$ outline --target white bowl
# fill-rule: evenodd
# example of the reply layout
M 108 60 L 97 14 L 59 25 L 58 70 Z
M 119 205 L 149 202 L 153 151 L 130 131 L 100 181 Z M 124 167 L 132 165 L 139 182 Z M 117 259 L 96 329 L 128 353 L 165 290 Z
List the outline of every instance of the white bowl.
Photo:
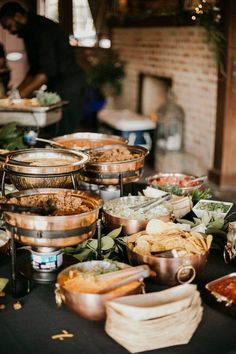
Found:
M 198 218 L 202 218 L 205 213 L 207 212 L 210 216 L 217 217 L 222 217 L 224 218 L 232 207 L 234 203 L 228 202 L 219 201 L 211 200 L 207 200 L 201 199 L 193 208 L 192 210 L 194 213 Z M 227 211 L 225 208 L 225 210 L 221 207 L 227 208 Z M 211 207 L 212 205 L 212 209 L 211 211 Z

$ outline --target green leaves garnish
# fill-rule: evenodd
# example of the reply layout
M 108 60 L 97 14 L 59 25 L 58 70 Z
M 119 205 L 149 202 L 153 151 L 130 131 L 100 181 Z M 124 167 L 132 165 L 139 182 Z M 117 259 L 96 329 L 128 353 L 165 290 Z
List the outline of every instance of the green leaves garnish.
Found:
M 110 232 L 106 235 L 102 235 L 101 242 L 101 255 L 103 259 L 110 259 L 117 260 L 122 259 L 122 256 L 125 251 L 126 239 L 125 237 L 118 237 L 122 231 L 122 227 L 115 229 Z M 87 261 L 91 260 L 98 259 L 98 239 L 90 239 L 80 244 L 75 248 L 71 247 L 64 248 L 65 253 L 70 254 L 80 261 Z

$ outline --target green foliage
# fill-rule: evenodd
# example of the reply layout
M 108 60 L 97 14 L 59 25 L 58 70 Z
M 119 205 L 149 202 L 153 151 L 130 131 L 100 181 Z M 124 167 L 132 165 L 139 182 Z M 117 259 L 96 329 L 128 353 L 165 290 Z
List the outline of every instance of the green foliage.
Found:
M 194 205 L 199 201 L 202 199 L 210 199 L 212 196 L 211 190 L 208 188 L 202 188 L 200 189 L 195 189 L 188 193 L 189 196 L 191 196 L 193 204 Z
M 225 70 L 223 62 L 223 57 L 225 50 L 225 38 L 222 32 L 220 25 L 221 16 L 220 11 L 220 7 L 218 6 L 219 0 L 216 0 L 215 4 L 210 3 L 206 1 L 201 1 L 195 9 L 195 12 L 191 15 L 193 15 L 192 19 L 195 18 L 195 23 L 205 28 L 207 36 L 206 35 L 206 40 L 215 56 L 216 61 L 219 66 L 220 72 L 225 76 Z
M 109 94 L 120 95 L 122 88 L 121 82 L 125 75 L 125 69 L 124 71 L 125 62 L 120 60 L 117 53 L 112 50 L 106 50 L 104 55 L 100 58 L 90 57 L 89 60 L 91 65 L 87 72 L 87 81 L 89 85 L 98 90 L 105 95 Z M 112 92 L 106 92 L 110 90 Z
M 186 194 L 186 195 L 191 197 L 192 199 L 193 205 L 194 205 L 199 201 L 202 199 L 210 199 L 212 196 L 212 194 L 209 188 L 208 189 L 206 183 L 202 188 L 196 189 L 194 189 Z M 175 195 L 180 196 L 183 194 L 181 188 L 177 187 L 179 186 L 174 185 L 158 186 L 152 185 L 153 188 L 159 189 L 163 191 L 168 192 Z
M 192 229 L 193 228 L 199 225 L 204 225 L 205 227 L 205 234 L 214 236 L 213 237 L 213 241 L 211 247 L 211 248 L 216 249 L 220 249 L 221 251 L 224 247 L 226 243 L 227 239 L 228 225 L 228 221 L 227 221 L 222 217 L 213 216 L 211 215 L 206 211 L 203 216 L 202 218 L 198 218 L 194 217 L 190 222 L 190 220 L 182 219 L 177 219 L 177 222 L 190 225 Z
M 103 259 L 107 259 L 118 260 L 122 259 L 125 251 L 126 239 L 125 237 L 118 237 L 120 234 L 122 229 L 121 227 L 110 232 L 106 235 L 102 235 L 101 242 L 101 255 Z M 77 259 L 81 262 L 84 261 L 94 260 L 98 259 L 98 239 L 89 239 L 79 244 L 75 247 L 68 247 L 64 249 L 65 253 L 73 255 Z
M 0 131 L 0 148 L 2 149 L 13 150 L 26 148 L 26 146 L 23 141 L 23 129 L 22 127 L 18 127 L 16 122 L 12 122 L 3 126 Z
M 61 97 L 56 93 L 54 92 L 41 92 L 37 94 L 37 98 L 39 102 L 40 106 L 49 106 L 57 103 L 61 101 Z

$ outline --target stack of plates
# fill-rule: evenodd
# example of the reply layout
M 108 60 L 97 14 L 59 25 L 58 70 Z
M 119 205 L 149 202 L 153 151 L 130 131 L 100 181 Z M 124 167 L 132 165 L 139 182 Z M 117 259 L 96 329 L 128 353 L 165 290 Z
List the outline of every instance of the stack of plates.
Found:
M 107 334 L 133 354 L 139 352 L 188 343 L 200 322 L 202 317 L 203 310 L 199 293 L 196 288 L 196 285 L 184 284 L 159 292 L 137 295 L 125 296 L 112 301 L 107 302 L 106 306 L 107 314 L 107 318 L 105 328 Z

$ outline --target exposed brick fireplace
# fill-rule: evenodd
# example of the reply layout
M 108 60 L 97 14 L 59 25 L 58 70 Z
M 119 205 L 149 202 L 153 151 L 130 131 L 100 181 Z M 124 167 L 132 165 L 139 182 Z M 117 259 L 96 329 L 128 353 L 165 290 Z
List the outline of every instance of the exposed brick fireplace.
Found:
M 139 99 L 139 93 L 140 73 L 147 75 L 171 79 L 172 83 L 172 87 L 178 104 L 182 106 L 185 112 L 185 135 L 184 139 L 185 151 L 183 172 L 193 173 L 198 175 L 206 173 L 213 165 L 215 128 L 216 122 L 217 78 L 217 67 L 212 53 L 205 39 L 206 37 L 204 29 L 200 27 L 159 27 L 155 28 L 113 28 L 113 48 L 119 52 L 122 59 L 126 61 L 126 76 L 123 83 L 123 92 L 121 97 L 117 101 L 117 108 L 126 108 L 137 111 L 140 104 Z

